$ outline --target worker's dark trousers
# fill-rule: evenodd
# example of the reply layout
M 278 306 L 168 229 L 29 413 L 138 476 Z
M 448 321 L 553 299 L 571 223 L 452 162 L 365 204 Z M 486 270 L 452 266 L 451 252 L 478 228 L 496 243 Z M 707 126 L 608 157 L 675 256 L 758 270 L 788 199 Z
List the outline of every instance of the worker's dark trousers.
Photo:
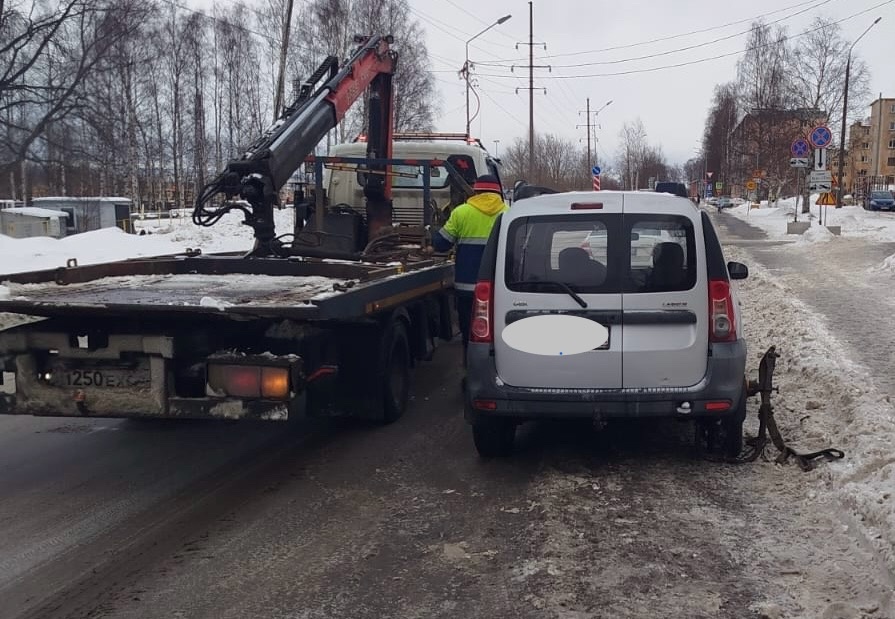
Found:
M 455 297 L 459 326 L 463 340 L 464 352 L 464 367 L 466 362 L 466 352 L 468 345 L 470 330 L 471 317 L 474 294 L 470 291 L 462 291 L 456 290 Z

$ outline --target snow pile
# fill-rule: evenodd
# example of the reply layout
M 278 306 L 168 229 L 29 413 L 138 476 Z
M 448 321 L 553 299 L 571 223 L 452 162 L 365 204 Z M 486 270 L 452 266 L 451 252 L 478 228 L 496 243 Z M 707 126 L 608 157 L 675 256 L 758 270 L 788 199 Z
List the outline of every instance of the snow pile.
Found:
M 743 248 L 726 248 L 729 258 L 750 264 L 750 277 L 740 284 L 746 334 L 750 352 L 748 366 L 756 379 L 759 359 L 769 346 L 776 345 L 781 357 L 776 364 L 775 383 L 781 391 L 773 397 L 778 424 L 784 436 L 797 451 L 812 451 L 828 447 L 840 448 L 847 454 L 844 460 L 820 464 L 810 475 L 847 508 L 863 535 L 885 559 L 890 569 L 895 568 L 895 458 L 895 408 L 889 398 L 878 391 L 866 370 L 849 359 L 848 354 L 821 318 L 807 306 L 791 297 L 779 281 L 751 259 Z M 758 403 L 754 399 L 750 402 L 749 415 L 756 415 Z
M 210 307 L 222 310 L 233 305 L 232 303 L 218 299 L 213 297 L 205 296 L 200 299 L 199 305 L 202 307 Z
M 889 256 L 877 267 L 872 271 L 881 272 L 895 272 L 895 254 Z M 0 298 L 2 298 L 2 291 L 0 291 Z
M 804 245 L 828 242 L 836 237 L 828 230 L 826 226 L 816 225 L 811 225 L 811 227 L 801 236 L 797 242 L 800 245 Z
M 244 215 L 240 212 L 231 212 L 213 227 L 197 227 L 189 217 L 166 220 L 145 220 L 137 222 L 137 230 L 147 231 L 145 235 L 127 233 L 117 228 L 107 228 L 56 239 L 48 237 L 17 239 L 0 234 L 0 275 L 36 270 L 52 269 L 63 266 L 73 257 L 79 265 L 94 264 L 136 258 L 182 253 L 188 248 L 199 248 L 205 253 L 238 252 L 249 250 L 253 244 L 253 230 L 242 223 Z M 293 210 L 275 210 L 275 218 L 278 234 L 292 232 Z
M 771 237 L 781 237 L 786 235 L 787 222 L 793 221 L 796 211 L 795 199 L 778 200 L 776 207 L 768 206 L 767 201 L 762 202 L 761 208 L 755 208 L 749 203 L 724 211 L 724 215 L 729 214 L 744 220 L 766 232 Z
M 883 242 L 895 242 L 895 213 L 867 211 L 860 206 L 845 206 L 840 209 L 833 207 L 820 207 L 815 204 L 819 194 L 813 194 L 810 199 L 810 212 L 806 214 L 801 212 L 801 205 L 798 209 L 798 221 L 816 221 L 822 209 L 824 225 L 841 226 L 843 236 L 860 237 Z M 796 205 L 794 197 L 777 202 L 777 207 L 769 207 L 764 200 L 760 209 L 750 208 L 748 204 L 724 211 L 762 229 L 771 237 L 784 237 L 786 233 L 786 223 L 794 220 L 796 213 Z
M 10 298 L 10 292 L 8 287 L 0 285 L 0 300 L 6 300 Z

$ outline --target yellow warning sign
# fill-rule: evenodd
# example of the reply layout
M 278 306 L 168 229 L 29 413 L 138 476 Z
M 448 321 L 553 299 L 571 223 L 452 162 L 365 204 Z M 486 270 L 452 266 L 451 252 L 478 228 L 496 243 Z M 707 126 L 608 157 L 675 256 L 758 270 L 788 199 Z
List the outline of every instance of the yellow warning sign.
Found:
M 832 193 L 823 193 L 819 195 L 815 205 L 832 206 L 836 206 L 836 199 Z
M 755 190 L 757 185 L 756 185 L 755 181 L 751 180 L 750 180 L 746 182 L 746 186 L 747 190 L 751 191 Z

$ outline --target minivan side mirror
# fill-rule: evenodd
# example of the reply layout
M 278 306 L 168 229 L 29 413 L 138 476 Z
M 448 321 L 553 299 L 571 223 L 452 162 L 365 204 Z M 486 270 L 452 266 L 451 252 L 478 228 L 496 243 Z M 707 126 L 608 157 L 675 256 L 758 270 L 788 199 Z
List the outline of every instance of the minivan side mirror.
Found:
M 748 267 L 744 264 L 737 262 L 730 261 L 727 265 L 728 270 L 731 279 L 736 280 L 740 280 L 748 278 Z

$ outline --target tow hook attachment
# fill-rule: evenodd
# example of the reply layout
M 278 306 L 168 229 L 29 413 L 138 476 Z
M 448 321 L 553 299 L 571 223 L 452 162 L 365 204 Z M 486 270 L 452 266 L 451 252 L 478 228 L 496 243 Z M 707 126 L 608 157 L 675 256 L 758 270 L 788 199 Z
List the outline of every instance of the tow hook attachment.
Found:
M 799 453 L 786 444 L 777 426 L 770 394 L 780 391 L 773 384 L 773 376 L 777 359 L 781 356 L 776 351 L 776 346 L 771 346 L 762 357 L 759 367 L 759 377 L 757 381 L 747 381 L 747 397 L 760 396 L 761 400 L 759 411 L 759 428 L 757 436 L 746 440 L 750 450 L 739 458 L 738 462 L 753 462 L 765 453 L 768 441 L 766 434 L 770 434 L 771 440 L 780 453 L 775 460 L 778 464 L 785 464 L 791 456 L 795 459 L 803 471 L 809 471 L 813 469 L 817 458 L 823 457 L 828 461 L 844 458 L 844 452 L 833 447 L 808 453 Z

